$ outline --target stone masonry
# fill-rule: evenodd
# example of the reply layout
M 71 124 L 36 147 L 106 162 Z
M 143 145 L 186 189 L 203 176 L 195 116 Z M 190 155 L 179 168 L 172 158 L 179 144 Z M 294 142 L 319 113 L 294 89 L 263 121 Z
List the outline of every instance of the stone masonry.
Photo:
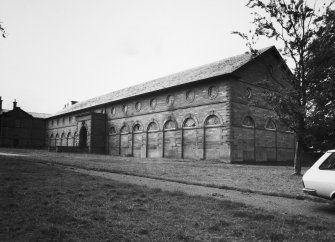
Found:
M 78 147 L 87 148 L 89 152 L 109 154 L 115 156 L 127 156 L 157 158 L 163 157 L 193 159 L 213 159 L 225 162 L 282 161 L 293 160 L 294 148 L 294 134 L 276 120 L 275 115 L 267 105 L 260 97 L 261 92 L 267 91 L 264 87 L 264 82 L 275 82 L 279 85 L 288 85 L 285 80 L 288 74 L 288 69 L 275 47 L 264 49 L 256 56 L 247 53 L 218 62 L 189 70 L 147 83 L 75 104 L 64 109 L 47 119 L 45 141 L 49 147 Z

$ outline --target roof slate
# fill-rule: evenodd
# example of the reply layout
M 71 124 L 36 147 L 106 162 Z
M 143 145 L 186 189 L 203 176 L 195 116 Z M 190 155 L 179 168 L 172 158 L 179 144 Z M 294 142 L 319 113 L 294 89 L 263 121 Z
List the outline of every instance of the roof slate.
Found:
M 68 113 L 116 101 L 139 95 L 156 91 L 197 81 L 226 74 L 230 74 L 256 57 L 248 52 L 243 54 L 227 58 L 219 61 L 183 71 L 167 76 L 143 83 L 123 89 L 112 92 L 107 94 L 83 101 L 79 102 L 60 111 L 51 116 L 57 116 Z M 257 56 L 258 56 L 275 47 L 271 46 L 266 48 L 258 50 Z
M 52 114 L 40 113 L 33 112 L 29 112 L 27 113 L 31 115 L 35 118 L 45 118 L 43 119 L 50 117 L 51 115 Z
M 45 119 L 51 116 L 50 114 L 43 113 L 29 112 L 25 112 L 27 113 L 34 117 L 35 118 L 41 118 Z M 3 109 L 2 108 L 2 113 L 6 113 L 11 111 L 13 110 Z

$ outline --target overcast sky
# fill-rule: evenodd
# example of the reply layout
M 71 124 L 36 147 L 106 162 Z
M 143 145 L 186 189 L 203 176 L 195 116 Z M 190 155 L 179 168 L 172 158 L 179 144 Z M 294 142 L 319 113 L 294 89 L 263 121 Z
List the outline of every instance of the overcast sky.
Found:
M 3 108 L 11 109 L 13 100 L 17 98 L 18 106 L 27 111 L 53 113 L 63 108 L 64 104 L 72 100 L 83 100 L 200 65 L 215 61 L 247 51 L 244 41 L 237 36 L 231 34 L 232 30 L 247 31 L 250 27 L 251 16 L 249 9 L 245 7 L 246 0 L 101 0 L 0 0 L 0 18 L 8 34 L 6 39 L 0 38 L 0 95 L 4 101 Z M 262 40 L 257 47 L 262 48 L 276 43 Z

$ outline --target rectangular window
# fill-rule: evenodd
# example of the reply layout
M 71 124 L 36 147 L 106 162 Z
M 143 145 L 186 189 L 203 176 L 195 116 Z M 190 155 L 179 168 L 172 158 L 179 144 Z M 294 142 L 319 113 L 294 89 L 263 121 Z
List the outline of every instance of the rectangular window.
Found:
M 335 153 L 333 153 L 320 165 L 319 169 L 322 170 L 335 170 Z

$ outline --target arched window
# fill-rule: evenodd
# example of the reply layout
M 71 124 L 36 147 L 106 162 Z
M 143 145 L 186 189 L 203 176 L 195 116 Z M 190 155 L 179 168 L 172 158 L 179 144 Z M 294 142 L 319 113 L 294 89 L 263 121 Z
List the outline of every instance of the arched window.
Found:
M 274 121 L 270 119 L 268 119 L 266 123 L 265 128 L 269 130 L 276 130 L 276 125 Z
M 122 134 L 129 133 L 129 130 L 127 125 L 125 125 L 121 128 L 120 133 Z
M 109 133 L 112 134 L 116 134 L 116 130 L 114 126 L 111 126 L 109 130 Z
M 64 146 L 65 144 L 65 133 L 63 132 L 61 136 L 61 144 L 59 145 Z
M 142 130 L 141 125 L 139 124 L 135 124 L 133 128 L 133 132 L 136 133 L 137 132 L 141 132 Z
M 220 119 L 215 115 L 211 115 L 207 117 L 205 121 L 205 126 L 211 126 L 220 125 Z
M 148 131 L 157 131 L 158 130 L 158 126 L 155 122 L 151 122 L 148 126 Z
M 55 139 L 55 146 L 59 146 L 60 144 L 59 139 L 59 135 L 57 132 Z
M 246 116 L 243 121 L 242 125 L 246 127 L 253 127 L 255 126 L 254 119 L 253 121 L 252 117 L 248 116 Z
M 71 138 L 71 132 L 68 132 L 67 137 L 66 145 L 69 146 L 69 141 Z
M 164 130 L 169 130 L 176 129 L 177 127 L 176 122 L 172 120 L 168 120 L 165 124 L 164 126 Z
M 73 136 L 73 146 L 77 146 L 77 136 L 78 136 L 76 131 Z
M 183 127 L 185 128 L 189 128 L 196 127 L 196 125 L 195 120 L 191 117 L 187 118 L 183 123 Z

